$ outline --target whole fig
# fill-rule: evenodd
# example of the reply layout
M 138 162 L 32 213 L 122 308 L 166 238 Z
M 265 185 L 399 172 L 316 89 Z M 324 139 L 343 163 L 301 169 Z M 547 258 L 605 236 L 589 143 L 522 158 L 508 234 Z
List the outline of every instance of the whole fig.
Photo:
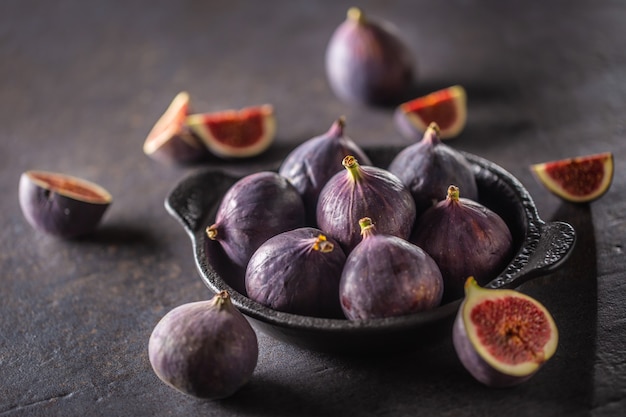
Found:
M 353 7 L 348 10 L 347 18 L 333 33 L 326 50 L 326 72 L 331 88 L 338 97 L 344 101 L 368 104 L 381 104 L 396 103 L 404 99 L 412 85 L 415 72 L 413 55 L 399 35 L 397 29 L 388 22 L 368 20 L 358 8 Z
M 302 143 L 286 156 L 278 172 L 290 181 L 300 193 L 304 201 L 307 213 L 307 221 L 309 225 L 315 225 L 315 214 L 318 197 L 321 190 L 331 177 L 342 169 L 341 162 L 346 155 L 353 155 L 364 165 L 372 165 L 371 161 L 365 153 L 352 139 L 345 135 L 345 119 L 342 117 L 335 121 L 326 133 L 312 138 Z
M 254 253 L 248 264 L 245 277 L 245 283 L 248 297 L 275 310 L 308 316 L 325 317 L 343 317 L 339 301 L 339 282 L 346 257 L 338 243 L 324 235 L 322 231 L 308 226 L 284 232 L 269 239 Z
M 440 271 L 433 259 L 423 249 L 395 236 L 378 234 L 370 218 L 362 218 L 359 222 L 362 233 L 362 240 L 347 257 L 340 284 L 340 301 L 346 317 L 353 320 L 398 316 L 428 310 L 440 304 L 443 292 L 443 281 Z
M 272 171 L 262 171 L 245 176 L 232 185 L 225 194 L 216 213 L 215 223 L 207 227 L 206 231 L 208 238 L 218 241 L 231 261 L 238 266 L 245 268 L 250 258 L 260 245 L 272 236 L 285 231 L 304 226 L 305 220 L 305 209 L 303 201 L 298 192 L 287 179 Z
M 339 241 L 347 254 L 361 241 L 361 232 L 358 221 L 364 217 L 370 217 L 375 224 L 380 233 L 393 235 L 405 239 L 409 238 L 415 219 L 415 203 L 409 191 L 396 176 L 383 169 L 372 166 L 361 166 L 352 155 L 347 155 L 342 162 L 345 170 L 334 175 L 327 183 L 322 190 L 318 201 L 316 219 L 319 228 Z
M 448 187 L 447 198 L 429 209 L 417 219 L 410 241 L 424 249 L 438 264 L 444 278 L 444 302 L 462 297 L 465 281 L 468 276 L 473 276 L 483 285 L 498 275 L 504 268 L 511 258 L 513 249 L 513 239 L 508 227 L 501 217 L 478 202 L 460 197 L 459 187 L 452 185 Z
M 149 359 L 155 373 L 163 382 L 185 394 L 206 399 L 219 399 L 229 397 L 248 382 L 255 369 L 258 358 L 258 341 L 254 331 L 246 319 L 232 304 L 228 292 L 222 291 L 214 296 L 211 300 L 188 303 L 177 307 L 166 314 L 155 327 L 150 337 L 148 347 Z
M 487 386 L 496 387 L 505 387 L 519 384 L 529 379 L 552 357 L 558 347 L 558 331 L 554 320 L 546 308 L 535 299 L 514 290 L 481 288 L 473 277 L 469 277 L 465 284 L 465 297 L 458 311 L 453 328 L 453 344 L 461 363 L 473 377 Z
M 387 169 L 399 178 L 407 186 L 415 200 L 417 213 L 419 215 L 426 209 L 445 198 L 445 190 L 448 185 L 453 184 L 464 190 L 464 197 L 474 200 L 478 200 L 478 191 L 474 173 L 471 166 L 464 155 L 442 142 L 439 136 L 439 126 L 434 122 L 429 125 L 422 140 L 407 147 L 398 153 Z

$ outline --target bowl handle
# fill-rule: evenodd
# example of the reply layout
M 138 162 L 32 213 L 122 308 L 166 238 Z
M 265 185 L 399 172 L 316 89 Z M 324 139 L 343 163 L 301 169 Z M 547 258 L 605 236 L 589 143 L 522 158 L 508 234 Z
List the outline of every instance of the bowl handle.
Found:
M 205 226 L 206 216 L 211 213 L 211 209 L 216 207 L 225 192 L 232 183 L 236 181 L 235 177 L 218 171 L 209 170 L 196 173 L 187 177 L 176 186 L 168 195 L 165 201 L 165 208 L 183 227 L 192 236 Z
M 513 262 L 509 270 L 487 285 L 488 287 L 499 288 L 507 288 L 516 287 L 529 280 L 536 277 L 545 275 L 559 268 L 570 255 L 574 246 L 576 239 L 576 234 L 574 229 L 569 223 L 558 221 L 546 223 L 541 222 L 539 226 L 539 238 L 536 245 L 527 253 L 523 253 L 518 256 L 516 260 L 522 259 L 523 264 L 522 268 L 516 267 L 517 262 Z

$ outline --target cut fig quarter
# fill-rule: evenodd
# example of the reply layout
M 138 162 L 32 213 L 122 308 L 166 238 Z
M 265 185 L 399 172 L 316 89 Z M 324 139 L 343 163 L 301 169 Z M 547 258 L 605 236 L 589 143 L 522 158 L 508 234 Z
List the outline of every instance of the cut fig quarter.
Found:
M 612 184 L 614 169 L 614 160 L 611 152 L 600 153 L 557 160 L 531 165 L 530 169 L 541 184 L 557 196 L 569 202 L 580 203 L 587 203 L 596 200 L 606 193 Z
M 219 157 L 226 158 L 244 158 L 256 156 L 268 149 L 275 139 L 276 129 L 276 120 L 273 106 L 268 104 L 248 107 L 238 110 L 227 110 L 214 112 L 191 114 L 186 119 L 186 123 L 193 132 L 202 140 L 209 151 Z
M 77 177 L 54 172 L 30 170 L 22 173 L 19 184 L 19 200 L 22 211 L 27 221 L 36 229 L 50 234 L 69 238 L 87 234 L 95 229 L 112 200 L 111 194 L 101 186 L 92 182 Z
M 465 297 L 458 311 L 453 329 L 453 343 L 458 356 L 463 365 L 473 377 L 487 386 L 498 387 L 513 386 L 525 381 L 535 374 L 554 354 L 558 345 L 558 332 L 555 322 L 548 310 L 540 303 L 532 297 L 511 289 L 489 289 L 480 287 L 473 277 L 468 277 L 465 286 Z
M 434 121 L 439 128 L 438 133 L 441 139 L 448 139 L 458 136 L 465 127 L 467 116 L 467 97 L 465 89 L 460 85 L 453 85 L 430 93 L 401 104 L 397 108 L 394 115 L 394 121 L 397 128 L 402 135 L 411 140 L 420 139 L 422 135 Z
M 164 113 L 157 121 L 149 133 L 144 143 L 143 148 L 144 153 L 150 157 L 160 162 L 179 164 L 186 164 L 200 161 L 208 155 L 208 151 L 203 143 L 189 128 L 186 124 L 186 119 L 189 113 L 190 103 L 190 97 L 188 93 L 184 91 L 177 94 Z

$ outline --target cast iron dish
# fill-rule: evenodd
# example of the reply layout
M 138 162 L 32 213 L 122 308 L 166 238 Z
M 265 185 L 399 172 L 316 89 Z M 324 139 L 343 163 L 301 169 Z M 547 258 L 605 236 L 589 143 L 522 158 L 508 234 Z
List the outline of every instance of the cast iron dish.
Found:
M 278 339 L 313 350 L 356 354 L 408 349 L 451 334 L 452 322 L 460 304 L 460 299 L 426 312 L 393 318 L 359 321 L 307 317 L 275 311 L 247 298 L 243 284 L 244 271 L 234 267 L 226 257 L 218 243 L 207 239 L 204 229 L 213 222 L 218 205 L 226 191 L 239 177 L 214 170 L 203 170 L 184 178 L 171 192 L 164 203 L 168 212 L 181 223 L 191 239 L 196 263 L 204 283 L 213 291 L 228 290 L 236 307 L 249 318 L 255 328 Z M 481 203 L 498 213 L 506 222 L 512 233 L 517 253 L 502 273 L 486 286 L 493 288 L 515 288 L 529 279 L 547 274 L 558 268 L 570 254 L 575 241 L 575 232 L 571 225 L 563 222 L 544 222 L 539 216 L 531 196 L 517 179 L 496 164 L 477 156 L 465 153 L 476 173 Z M 386 167 L 400 149 L 386 148 L 367 150 L 376 166 Z

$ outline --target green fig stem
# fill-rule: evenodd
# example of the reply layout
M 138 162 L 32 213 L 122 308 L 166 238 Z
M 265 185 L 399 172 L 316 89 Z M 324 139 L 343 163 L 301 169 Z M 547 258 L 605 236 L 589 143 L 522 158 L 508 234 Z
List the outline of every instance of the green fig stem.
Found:
M 216 224 L 214 224 L 212 225 L 207 227 L 205 231 L 207 235 L 208 238 L 212 240 L 216 240 L 218 237 L 218 229 Z
M 357 7 L 350 7 L 347 13 L 347 18 L 348 20 L 358 24 L 361 24 L 365 22 L 365 17 L 362 11 Z
M 351 155 L 347 155 L 342 161 L 342 165 L 347 169 L 351 177 L 354 182 L 358 181 L 361 177 L 360 166 L 356 158 Z
M 313 250 L 319 251 L 322 253 L 329 253 L 333 251 L 334 249 L 334 245 L 330 242 L 328 241 L 326 236 L 322 234 L 320 234 L 316 239 L 312 247 Z
M 450 185 L 448 188 L 447 195 L 447 199 L 456 202 L 458 202 L 460 197 L 460 192 L 458 187 L 454 185 Z
M 364 217 L 359 220 L 359 225 L 361 230 L 361 234 L 363 238 L 373 235 L 375 231 L 375 227 L 370 217 Z

